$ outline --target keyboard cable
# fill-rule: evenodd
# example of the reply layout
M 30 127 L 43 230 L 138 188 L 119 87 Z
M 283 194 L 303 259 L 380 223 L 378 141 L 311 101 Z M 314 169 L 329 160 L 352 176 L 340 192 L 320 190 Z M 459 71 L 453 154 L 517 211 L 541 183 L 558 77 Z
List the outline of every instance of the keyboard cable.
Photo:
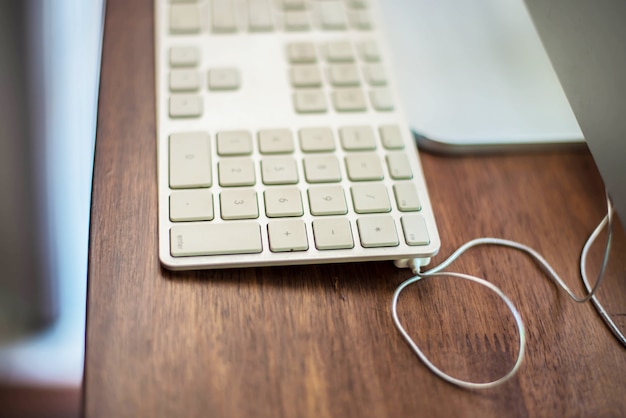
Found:
M 438 266 L 424 272 L 420 271 L 418 260 L 412 260 L 409 264 L 415 276 L 401 283 L 396 289 L 393 296 L 391 307 L 394 324 L 402 336 L 421 361 L 435 374 L 444 380 L 457 386 L 467 389 L 484 389 L 501 385 L 515 375 L 519 369 L 525 354 L 526 338 L 526 331 L 520 314 L 510 299 L 495 285 L 481 278 L 463 273 L 443 271 L 466 251 L 474 247 L 484 245 L 497 245 L 516 249 L 525 253 L 535 260 L 553 282 L 570 296 L 575 302 L 584 303 L 590 300 L 607 326 L 622 345 L 626 348 L 626 339 L 597 298 L 596 292 L 602 281 L 608 262 L 613 231 L 613 206 L 607 194 L 607 214 L 590 235 L 582 249 L 580 263 L 580 273 L 587 292 L 585 296 L 579 297 L 571 290 L 543 257 L 535 250 L 527 246 L 511 240 L 490 237 L 474 239 L 462 245 Z M 447 276 L 471 281 L 486 287 L 503 300 L 514 317 L 519 332 L 519 346 L 517 359 L 512 368 L 503 376 L 493 381 L 481 383 L 458 379 L 444 372 L 435 366 L 420 349 L 402 325 L 397 313 L 398 300 L 401 293 L 408 286 L 426 279 Z M 590 286 L 586 271 L 587 259 L 590 248 L 605 227 L 607 227 L 607 237 L 601 266 L 594 287 Z

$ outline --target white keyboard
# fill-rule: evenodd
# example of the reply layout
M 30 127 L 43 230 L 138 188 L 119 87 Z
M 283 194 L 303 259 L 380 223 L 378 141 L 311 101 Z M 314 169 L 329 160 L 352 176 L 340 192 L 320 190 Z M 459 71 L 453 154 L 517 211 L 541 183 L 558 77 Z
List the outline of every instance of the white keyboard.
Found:
M 155 0 L 156 80 L 159 213 L 159 253 L 162 264 L 169 269 L 189 269 L 383 260 L 404 261 L 417 258 L 424 265 L 439 249 L 439 238 L 417 153 L 391 75 L 391 58 L 382 38 L 376 1 L 370 0 Z

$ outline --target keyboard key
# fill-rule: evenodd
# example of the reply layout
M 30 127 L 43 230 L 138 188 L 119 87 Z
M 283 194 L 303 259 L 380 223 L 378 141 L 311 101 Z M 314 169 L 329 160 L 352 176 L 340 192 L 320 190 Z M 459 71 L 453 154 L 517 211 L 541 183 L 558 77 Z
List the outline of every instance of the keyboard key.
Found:
M 171 70 L 169 80 L 169 85 L 170 91 L 174 92 L 197 91 L 200 87 L 200 80 L 199 73 L 194 70 Z
M 300 147 L 303 152 L 331 152 L 335 150 L 335 145 L 332 130 L 328 128 L 304 128 L 299 131 Z
M 208 223 L 181 224 L 173 226 L 170 231 L 170 243 L 171 253 L 173 257 L 183 256 L 237 254 L 258 253 L 262 251 L 262 247 L 260 225 L 255 222 L 237 222 L 233 223 L 212 224 Z
M 382 65 L 377 63 L 372 64 L 368 64 L 363 67 L 364 76 L 368 84 L 375 86 L 383 86 L 387 84 L 387 78 L 384 69 Z
M 411 182 L 402 182 L 394 185 L 393 188 L 397 206 L 399 210 L 404 212 L 413 211 L 417 211 L 421 210 L 421 204 L 415 185 Z
M 285 187 L 281 188 L 269 188 L 264 192 L 266 216 L 271 217 L 286 217 L 303 216 L 303 208 L 302 201 L 299 189 L 295 187 Z
M 388 168 L 390 175 L 393 179 L 411 179 L 413 175 L 408 158 L 405 153 L 401 152 L 392 152 L 386 156 L 386 160 Z
M 351 26 L 359 30 L 371 30 L 373 27 L 373 23 L 369 11 L 365 10 L 357 10 L 350 13 L 350 20 Z
M 366 111 L 366 106 L 365 95 L 359 88 L 344 88 L 333 91 L 333 103 L 336 111 L 342 112 L 343 111 Z
M 328 30 L 342 30 L 347 28 L 347 21 L 343 3 L 339 1 L 327 0 L 318 3 L 320 11 L 320 19 L 322 28 Z
M 281 4 L 283 10 L 304 10 L 306 7 L 306 0 L 280 0 L 280 4 Z
M 347 3 L 350 8 L 355 9 L 364 9 L 368 7 L 368 3 L 367 0 L 347 0 Z
M 198 95 L 188 94 L 175 94 L 170 97 L 169 104 L 169 116 L 172 118 L 177 118 L 200 117 L 203 111 L 203 104 L 202 97 Z
M 350 249 L 354 247 L 354 243 L 350 224 L 348 220 L 344 218 L 326 218 L 322 219 L 317 219 L 312 222 L 315 245 L 318 250 Z
M 337 42 L 331 42 L 326 45 L 326 59 L 330 62 L 354 62 L 354 56 L 352 46 L 350 42 L 344 41 L 339 41 Z
M 384 125 L 379 128 L 381 138 L 384 148 L 391 150 L 396 149 L 403 149 L 404 145 L 401 132 L 399 126 L 395 125 Z
M 169 52 L 169 62 L 170 66 L 175 67 L 193 67 L 199 65 L 199 53 L 197 48 L 191 47 L 172 47 Z
M 384 176 L 380 157 L 374 153 L 360 153 L 356 154 L 349 154 L 345 159 L 348 176 L 352 181 L 359 181 L 382 180 Z
M 250 31 L 257 32 L 263 32 L 272 31 L 274 27 L 272 16 L 272 6 L 269 0 L 248 0 L 248 27 Z
M 293 87 L 321 87 L 322 83 L 322 78 L 320 69 L 315 65 L 299 65 L 292 67 L 290 71 L 291 81 Z
M 315 63 L 317 59 L 316 51 L 314 44 L 307 42 L 297 42 L 295 43 L 291 43 L 287 45 L 287 52 L 288 58 L 290 63 L 294 64 L 311 63 Z
M 251 154 L 253 150 L 252 138 L 251 135 L 248 131 L 222 131 L 217 133 L 217 151 L 218 155 L 224 156 L 247 155 Z
M 211 27 L 213 32 L 220 33 L 231 33 L 237 31 L 237 23 L 234 4 L 231 0 L 212 0 L 211 17 Z
M 268 130 L 261 130 L 258 135 L 259 149 L 262 154 L 268 154 L 291 153 L 294 151 L 294 145 L 291 131 L 287 129 L 270 129 Z
M 224 187 L 251 186 L 255 184 L 256 180 L 253 160 L 246 158 L 230 158 L 226 159 L 222 159 L 218 164 L 219 184 Z
M 376 184 L 360 185 L 351 186 L 351 191 L 354 209 L 357 213 L 379 213 L 388 212 L 391 210 L 391 206 L 385 185 L 381 183 L 374 183 Z
M 344 192 L 342 186 L 322 186 L 318 187 L 311 187 L 308 191 L 309 203 L 311 214 L 318 216 L 331 215 L 339 215 L 347 213 L 347 207 Z
M 295 184 L 299 181 L 296 161 L 291 157 L 270 157 L 262 159 L 261 163 L 262 182 L 267 185 L 278 185 Z
M 393 217 L 386 215 L 381 216 L 376 216 L 362 217 L 357 220 L 357 225 L 362 246 L 366 248 L 377 247 L 389 247 L 398 246 L 399 244 L 398 236 Z
M 352 64 L 338 64 L 330 66 L 329 71 L 329 75 L 330 83 L 334 86 L 340 87 L 343 86 L 358 86 L 360 82 L 358 70 L 356 66 Z
M 342 146 L 346 151 L 363 150 L 373 150 L 376 148 L 376 144 L 373 129 L 369 126 L 353 126 L 349 127 L 343 127 L 339 129 L 339 134 Z
M 286 31 L 305 31 L 310 29 L 310 25 L 308 13 L 305 11 L 293 10 L 289 10 L 284 12 L 284 23 Z
M 384 88 L 377 88 L 370 91 L 370 98 L 373 108 L 379 111 L 390 111 L 394 109 L 393 99 L 389 90 Z
M 259 214 L 258 210 L 257 193 L 252 189 L 232 189 L 232 190 L 221 191 L 220 198 L 221 217 L 226 220 L 243 219 L 251 219 L 258 218 Z
M 239 88 L 241 83 L 241 79 L 239 71 L 235 68 L 218 68 L 209 70 L 208 77 L 208 85 L 210 90 L 235 90 Z
M 185 188 L 208 187 L 212 186 L 211 161 L 211 157 L 209 137 L 206 133 L 200 132 L 192 133 L 179 133 L 170 135 L 169 140 L 169 186 L 172 188 Z
M 323 91 L 319 90 L 301 90 L 295 92 L 293 96 L 295 110 L 299 113 L 322 113 L 327 111 L 326 99 Z
M 173 191 L 170 195 L 169 201 L 170 215 L 170 219 L 175 222 L 186 221 L 194 221 L 211 220 L 214 218 L 213 203 L 213 197 L 211 192 L 206 189 L 195 189 L 191 190 L 183 190 Z
M 199 7 L 194 4 L 176 4 L 170 6 L 170 32 L 173 34 L 183 34 L 198 33 L 200 30 L 200 14 Z
M 304 221 L 297 219 L 290 219 L 292 220 L 276 221 L 272 221 L 268 223 L 268 234 L 270 250 L 274 252 L 305 251 L 309 248 L 305 225 Z
M 360 55 L 362 60 L 369 62 L 376 62 L 380 61 L 380 53 L 379 49 L 377 45 L 374 41 L 366 41 L 360 45 Z
M 322 155 L 318 156 L 309 156 L 304 159 L 304 171 L 307 182 L 312 183 L 337 182 L 341 181 L 341 173 L 339 163 L 336 156 L 332 155 Z
M 411 246 L 422 245 L 428 245 L 430 241 L 425 221 L 422 215 L 417 214 L 415 215 L 406 215 L 401 218 L 401 222 L 406 243 Z

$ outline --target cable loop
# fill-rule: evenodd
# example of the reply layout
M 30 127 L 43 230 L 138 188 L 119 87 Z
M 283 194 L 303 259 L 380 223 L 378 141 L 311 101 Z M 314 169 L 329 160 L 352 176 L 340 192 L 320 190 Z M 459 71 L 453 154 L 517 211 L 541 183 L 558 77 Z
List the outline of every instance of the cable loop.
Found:
M 414 277 L 403 282 L 396 290 L 393 297 L 392 306 L 392 314 L 395 325 L 405 340 L 421 360 L 430 370 L 441 378 L 455 385 L 468 389 L 484 389 L 497 386 L 505 382 L 515 375 L 521 364 L 524 357 L 526 341 L 526 334 L 523 322 L 521 316 L 516 308 L 509 298 L 497 287 L 491 283 L 483 279 L 473 276 L 461 273 L 449 272 L 443 273 L 432 273 L 414 276 Z M 436 367 L 425 355 L 409 335 L 402 325 L 397 314 L 397 303 L 400 293 L 408 286 L 420 280 L 439 276 L 448 276 L 460 278 L 474 282 L 486 287 L 495 293 L 499 298 L 503 300 L 513 315 L 519 332 L 519 350 L 517 359 L 513 367 L 503 376 L 493 381 L 482 383 L 470 382 L 455 378 Z
M 467 250 L 480 245 L 498 245 L 513 248 L 525 253 L 535 260 L 554 283 L 568 294 L 575 302 L 582 303 L 591 300 L 598 312 L 609 328 L 624 347 L 626 347 L 626 339 L 597 299 L 595 294 L 604 276 L 609 256 L 612 236 L 613 214 L 613 207 L 607 194 L 607 214 L 586 241 L 581 254 L 580 268 L 582 280 L 587 291 L 586 295 L 579 297 L 571 290 L 543 257 L 535 250 L 525 245 L 513 241 L 497 238 L 480 238 L 469 241 L 460 247 L 439 265 L 425 272 L 420 272 L 417 261 L 413 260 L 409 263 L 415 276 L 400 284 L 394 293 L 391 306 L 394 324 L 402 336 L 419 358 L 431 371 L 444 380 L 466 389 L 483 389 L 497 386 L 505 382 L 515 375 L 521 365 L 525 353 L 526 333 L 521 316 L 509 298 L 497 287 L 484 279 L 461 273 L 443 271 Z M 400 293 L 408 286 L 426 278 L 446 275 L 472 281 L 488 288 L 504 301 L 515 318 L 519 334 L 519 350 L 517 359 L 511 370 L 500 378 L 490 382 L 480 383 L 466 381 L 455 378 L 437 368 L 424 354 L 402 326 L 397 314 L 397 306 Z M 607 241 L 605 245 L 604 254 L 600 270 L 593 288 L 590 286 L 586 272 L 586 262 L 590 248 L 601 232 L 608 225 Z

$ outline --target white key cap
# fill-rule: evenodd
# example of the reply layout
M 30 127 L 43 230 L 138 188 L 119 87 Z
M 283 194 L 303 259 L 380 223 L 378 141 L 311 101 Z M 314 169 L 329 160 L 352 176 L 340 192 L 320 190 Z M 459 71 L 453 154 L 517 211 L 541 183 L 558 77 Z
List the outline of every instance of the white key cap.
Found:
M 394 185 L 393 188 L 397 206 L 399 210 L 404 212 L 413 211 L 417 211 L 421 210 L 421 204 L 415 185 L 411 182 L 402 182 Z
M 170 195 L 169 203 L 170 209 L 170 220 L 175 222 L 186 221 L 191 221 L 212 220 L 214 217 L 212 193 L 206 189 L 195 189 L 191 190 L 183 190 L 173 191 Z
M 383 146 L 387 149 L 403 149 L 404 145 L 401 132 L 399 126 L 395 125 L 384 125 L 379 128 L 381 139 Z
M 322 113 L 327 111 L 326 99 L 323 90 L 302 90 L 300 91 L 296 91 L 293 96 L 295 110 L 299 113 Z
M 339 129 L 340 138 L 342 146 L 345 150 L 372 150 L 376 148 L 375 136 L 371 126 L 352 126 L 348 127 L 343 127 Z
M 172 47 L 169 52 L 169 62 L 170 66 L 175 67 L 193 67 L 198 65 L 199 61 L 199 53 L 196 47 Z
M 351 187 L 351 191 L 354 209 L 357 213 L 381 213 L 390 211 L 391 207 L 386 187 L 382 184 L 378 183 L 362 185 L 356 185 Z
M 382 165 L 379 156 L 374 153 L 358 153 L 356 154 L 349 154 L 345 159 L 348 176 L 352 181 L 359 181 L 382 180 L 384 177 Z
M 169 186 L 172 188 L 184 188 L 209 187 L 212 185 L 211 162 L 211 155 L 209 137 L 206 133 L 201 132 L 181 133 L 169 135 Z
M 380 61 L 380 53 L 379 49 L 377 45 L 374 41 L 366 41 L 360 45 L 360 51 L 361 59 L 368 62 L 375 62 Z
M 174 92 L 197 91 L 200 87 L 200 80 L 199 73 L 194 70 L 171 70 L 169 78 L 169 85 L 170 91 Z
M 203 111 L 203 104 L 202 97 L 198 95 L 188 94 L 175 94 L 170 97 L 169 104 L 169 116 L 172 118 L 200 117 Z
M 267 185 L 295 184 L 299 181 L 296 161 L 291 157 L 269 157 L 263 159 L 261 162 L 261 171 L 263 183 Z
M 430 241 L 425 221 L 422 215 L 408 215 L 401 218 L 401 222 L 404 233 L 405 240 L 407 244 L 412 246 L 421 245 L 428 245 Z
M 333 91 L 333 103 L 336 111 L 340 112 L 345 111 L 366 111 L 366 102 L 364 92 L 357 88 L 343 88 Z
M 318 216 L 347 214 L 347 207 L 344 192 L 342 186 L 321 186 L 319 187 L 311 187 L 308 191 L 309 203 L 311 214 Z
M 393 218 L 390 216 L 382 215 L 384 216 L 378 216 L 362 217 L 357 220 L 357 224 L 361 243 L 362 246 L 367 248 L 374 247 L 389 247 L 398 246 L 399 244 L 398 236 Z
M 336 1 L 326 0 L 318 3 L 320 11 L 320 20 L 323 29 L 332 30 L 339 30 L 346 29 L 347 25 L 347 21 L 343 3 Z
M 368 7 L 368 1 L 366 0 L 347 0 L 347 3 L 350 8 L 357 9 L 364 9 Z
M 363 70 L 365 78 L 370 85 L 375 86 L 382 86 L 387 84 L 387 79 L 386 74 L 382 65 L 374 63 L 376 64 L 368 64 L 364 66 Z
M 309 156 L 304 159 L 304 169 L 307 182 L 312 183 L 337 182 L 341 181 L 341 174 L 338 159 L 333 155 L 323 155 L 321 156 Z
M 283 10 L 304 10 L 306 7 L 306 0 L 282 0 L 280 1 Z
M 256 180 L 253 160 L 246 158 L 230 158 L 226 159 L 222 159 L 218 164 L 219 184 L 224 187 L 250 186 L 255 184 Z
M 222 156 L 245 155 L 251 154 L 253 150 L 253 146 L 251 134 L 247 131 L 222 131 L 217 133 L 217 153 Z
M 255 222 L 233 222 L 218 224 L 203 223 L 197 224 L 184 224 L 173 226 L 170 231 L 170 246 L 172 256 L 176 257 L 183 256 L 206 255 L 235 254 L 258 253 L 262 251 L 262 247 L 260 225 Z
M 253 219 L 259 217 L 257 195 L 253 189 L 232 189 L 228 190 L 222 191 L 220 195 L 220 201 L 221 217 L 226 220 L 241 219 Z
M 258 135 L 259 149 L 262 154 L 267 154 L 290 153 L 294 151 L 293 137 L 291 131 L 287 129 L 271 129 L 267 130 L 263 130 L 259 131 Z
M 322 78 L 320 69 L 315 65 L 299 65 L 292 67 L 290 71 L 291 81 L 293 87 L 321 87 L 322 82 Z
M 327 218 L 323 219 L 317 219 L 313 221 L 313 230 L 316 248 L 320 250 L 347 249 L 354 247 L 354 243 L 350 224 L 348 220 L 344 218 Z
M 354 62 L 354 55 L 351 43 L 346 41 L 338 41 L 336 42 L 331 42 L 326 45 L 326 59 L 330 62 Z
M 389 90 L 385 88 L 377 88 L 370 91 L 370 98 L 373 108 L 379 111 L 390 111 L 394 109 L 394 104 L 392 96 Z
M 213 32 L 220 33 L 231 33 L 237 31 L 237 23 L 234 4 L 231 0 L 212 0 L 212 6 L 211 25 Z
M 305 224 L 302 220 L 296 219 L 291 220 L 277 221 L 272 221 L 268 223 L 268 234 L 270 250 L 274 252 L 305 251 L 309 249 L 306 231 Z
M 286 31 L 304 31 L 310 29 L 310 25 L 308 13 L 305 11 L 293 10 L 289 10 L 284 12 L 284 23 Z
M 199 6 L 192 4 L 177 4 L 170 6 L 170 32 L 173 34 L 177 34 L 198 33 L 200 30 L 200 15 Z
M 272 31 L 274 28 L 272 16 L 272 7 L 269 0 L 248 0 L 248 27 L 250 31 L 257 32 Z
M 238 69 L 234 68 L 215 68 L 208 71 L 208 85 L 210 90 L 215 90 L 219 91 L 224 90 L 235 90 L 239 88 L 241 83 L 241 77 Z
M 406 154 L 402 152 L 392 152 L 387 155 L 386 159 L 390 176 L 394 179 L 411 179 L 413 176 L 411 167 L 408 158 Z
M 315 63 L 317 59 L 316 51 L 314 44 L 307 42 L 298 42 L 294 43 L 287 44 L 287 55 L 290 63 L 294 64 L 309 63 Z
M 269 217 L 286 217 L 303 216 L 303 208 L 302 201 L 299 189 L 295 187 L 285 187 L 281 188 L 268 188 L 264 193 L 266 215 Z
M 335 144 L 332 130 L 329 128 L 303 128 L 299 131 L 300 147 L 303 152 L 329 152 L 335 150 Z
M 334 86 L 357 86 L 360 84 L 359 73 L 357 67 L 353 64 L 338 64 L 330 66 L 329 71 L 329 75 L 330 83 Z
M 373 27 L 373 23 L 369 11 L 365 10 L 357 10 L 350 13 L 350 20 L 351 26 L 359 30 L 371 30 Z

